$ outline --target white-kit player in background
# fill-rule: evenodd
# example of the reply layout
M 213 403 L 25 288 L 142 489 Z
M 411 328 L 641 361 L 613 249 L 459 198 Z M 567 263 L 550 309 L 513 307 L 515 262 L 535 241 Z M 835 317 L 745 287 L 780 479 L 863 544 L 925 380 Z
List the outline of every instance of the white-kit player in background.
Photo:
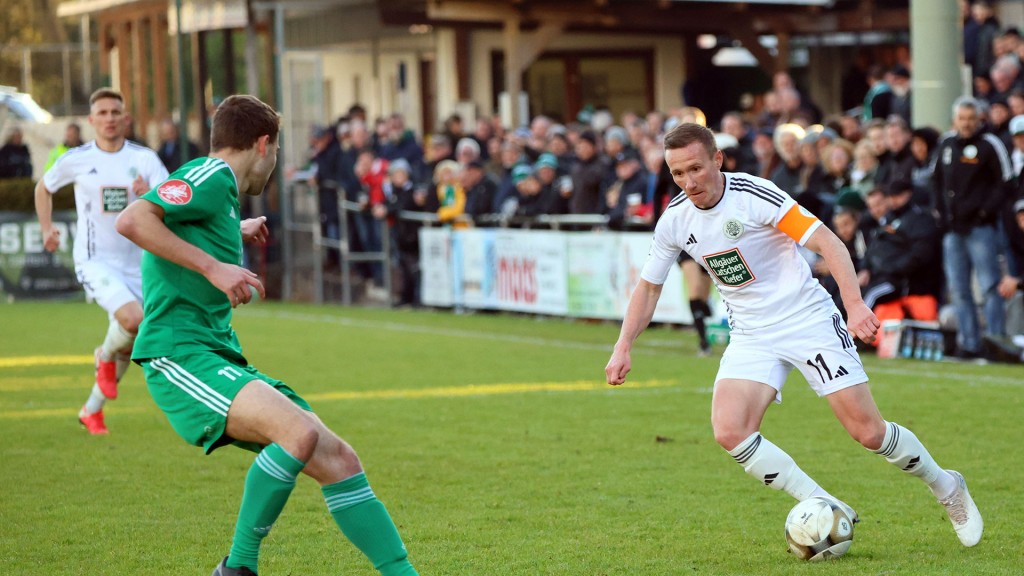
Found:
M 79 413 L 79 421 L 93 434 L 107 434 L 102 411 L 105 401 L 117 398 L 117 384 L 130 362 L 130 352 L 143 315 L 140 265 L 141 249 L 115 231 L 115 221 L 120 212 L 138 197 L 167 178 L 168 173 L 154 151 L 126 140 L 128 125 L 122 94 L 112 89 L 102 87 L 91 95 L 89 121 L 96 131 L 95 140 L 66 151 L 44 175 L 35 188 L 35 204 L 46 251 L 54 252 L 60 245 L 60 232 L 52 223 L 52 194 L 70 183 L 74 184 L 77 218 L 77 232 L 74 240 L 73 255 L 77 277 L 88 295 L 109 313 L 109 325 L 103 342 L 95 351 L 96 368 L 94 385 L 87 401 Z
M 754 478 L 801 501 L 811 497 L 825 497 L 841 506 L 855 522 L 858 516 L 849 506 L 830 495 L 803 471 L 789 455 L 759 433 L 764 414 L 772 402 L 781 402 L 781 390 L 789 372 L 796 367 L 819 396 L 824 396 L 841 424 L 856 441 L 902 470 L 922 480 L 945 507 L 962 545 L 975 546 L 982 536 L 983 520 L 959 472 L 941 469 L 912 431 L 882 418 L 870 392 L 866 374 L 850 334 L 865 341 L 873 341 L 880 322 L 864 303 L 848 251 L 836 235 L 770 181 L 741 173 L 722 173 L 723 154 L 716 146 L 713 132 L 698 124 L 684 123 L 671 130 L 664 139 L 666 161 L 675 182 L 684 191 L 670 203 L 657 224 L 650 252 L 628 306 L 619 337 L 605 371 L 608 384 L 622 385 L 631 367 L 630 350 L 635 340 L 650 322 L 665 280 L 680 251 L 685 251 L 709 272 L 728 308 L 731 340 L 723 355 L 713 391 L 711 418 L 716 441 Z M 839 286 L 849 321 L 845 322 L 828 293 L 818 284 L 798 250 L 799 244 L 821 255 Z

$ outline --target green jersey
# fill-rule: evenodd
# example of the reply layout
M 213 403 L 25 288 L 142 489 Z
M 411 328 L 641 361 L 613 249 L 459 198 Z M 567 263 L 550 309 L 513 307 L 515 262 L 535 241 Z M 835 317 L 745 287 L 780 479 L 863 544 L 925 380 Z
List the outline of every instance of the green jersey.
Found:
M 231 326 L 232 308 L 228 297 L 200 274 L 144 251 L 141 264 L 144 300 L 144 318 L 134 345 L 132 358 L 138 360 L 185 354 L 198 351 L 232 351 L 241 356 L 241 347 Z M 139 198 L 163 207 L 165 213 L 163 221 L 174 234 L 224 263 L 241 265 L 242 243 L 237 181 L 232 169 L 223 160 L 208 157 L 194 160 L 184 165 L 161 184 Z

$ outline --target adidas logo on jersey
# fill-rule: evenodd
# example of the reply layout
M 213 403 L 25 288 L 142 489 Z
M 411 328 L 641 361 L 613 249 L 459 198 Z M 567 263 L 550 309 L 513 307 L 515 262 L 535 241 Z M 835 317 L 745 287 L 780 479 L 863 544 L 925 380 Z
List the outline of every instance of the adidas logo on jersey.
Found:
M 697 243 L 697 241 L 693 234 L 691 233 L 685 245 L 688 246 L 692 245 Z
M 836 377 L 848 375 L 849 373 L 848 371 L 844 366 L 840 365 L 836 373 Z
M 88 172 L 89 175 L 98 174 L 98 170 L 94 167 Z

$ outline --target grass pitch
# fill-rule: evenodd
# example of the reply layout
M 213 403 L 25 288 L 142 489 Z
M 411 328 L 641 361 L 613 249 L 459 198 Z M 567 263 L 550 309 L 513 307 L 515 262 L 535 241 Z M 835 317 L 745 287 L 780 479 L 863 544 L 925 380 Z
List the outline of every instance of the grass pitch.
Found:
M 1019 449 L 1024 379 L 1021 367 L 866 359 L 874 394 L 885 416 L 916 431 L 940 464 L 963 471 L 986 520 L 986 535 L 978 547 L 963 549 L 929 490 L 850 440 L 827 408 L 795 374 L 787 385 L 784 404 L 770 408 L 762 432 L 789 452 L 821 485 L 856 508 L 862 519 L 847 557 L 824 565 L 804 564 L 787 553 L 782 523 L 795 501 L 752 480 L 713 442 L 709 421 L 710 392 L 718 357 L 697 359 L 693 333 L 651 328 L 637 343 L 630 382 L 615 390 L 603 384 L 603 369 L 618 331 L 617 325 L 496 315 L 372 310 L 261 303 L 239 309 L 234 323 L 251 363 L 297 388 L 327 423 L 356 447 L 378 496 L 389 506 L 420 574 L 464 576 L 754 574 L 1020 575 L 1024 548 L 1020 527 L 1024 516 Z M 129 370 L 118 400 L 107 405 L 108 437 L 89 437 L 75 417 L 91 386 L 91 351 L 103 334 L 106 316 L 97 306 L 80 303 L 19 303 L 0 307 L 0 575 L 206 575 L 228 550 L 250 453 L 227 447 L 208 457 L 179 439 L 149 397 L 137 366 Z M 338 533 L 314 482 L 304 477 L 263 548 L 260 574 L 373 575 L 372 566 Z

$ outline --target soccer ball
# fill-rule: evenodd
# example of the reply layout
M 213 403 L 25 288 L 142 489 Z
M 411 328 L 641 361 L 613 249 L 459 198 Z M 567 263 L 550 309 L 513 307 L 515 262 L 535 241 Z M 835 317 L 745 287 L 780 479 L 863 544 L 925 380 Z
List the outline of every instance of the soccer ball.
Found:
M 852 543 L 854 526 L 852 519 L 835 503 L 826 498 L 814 497 L 798 503 L 788 514 L 785 525 L 785 533 L 790 551 L 800 559 L 815 562 L 839 557 L 847 552 Z

